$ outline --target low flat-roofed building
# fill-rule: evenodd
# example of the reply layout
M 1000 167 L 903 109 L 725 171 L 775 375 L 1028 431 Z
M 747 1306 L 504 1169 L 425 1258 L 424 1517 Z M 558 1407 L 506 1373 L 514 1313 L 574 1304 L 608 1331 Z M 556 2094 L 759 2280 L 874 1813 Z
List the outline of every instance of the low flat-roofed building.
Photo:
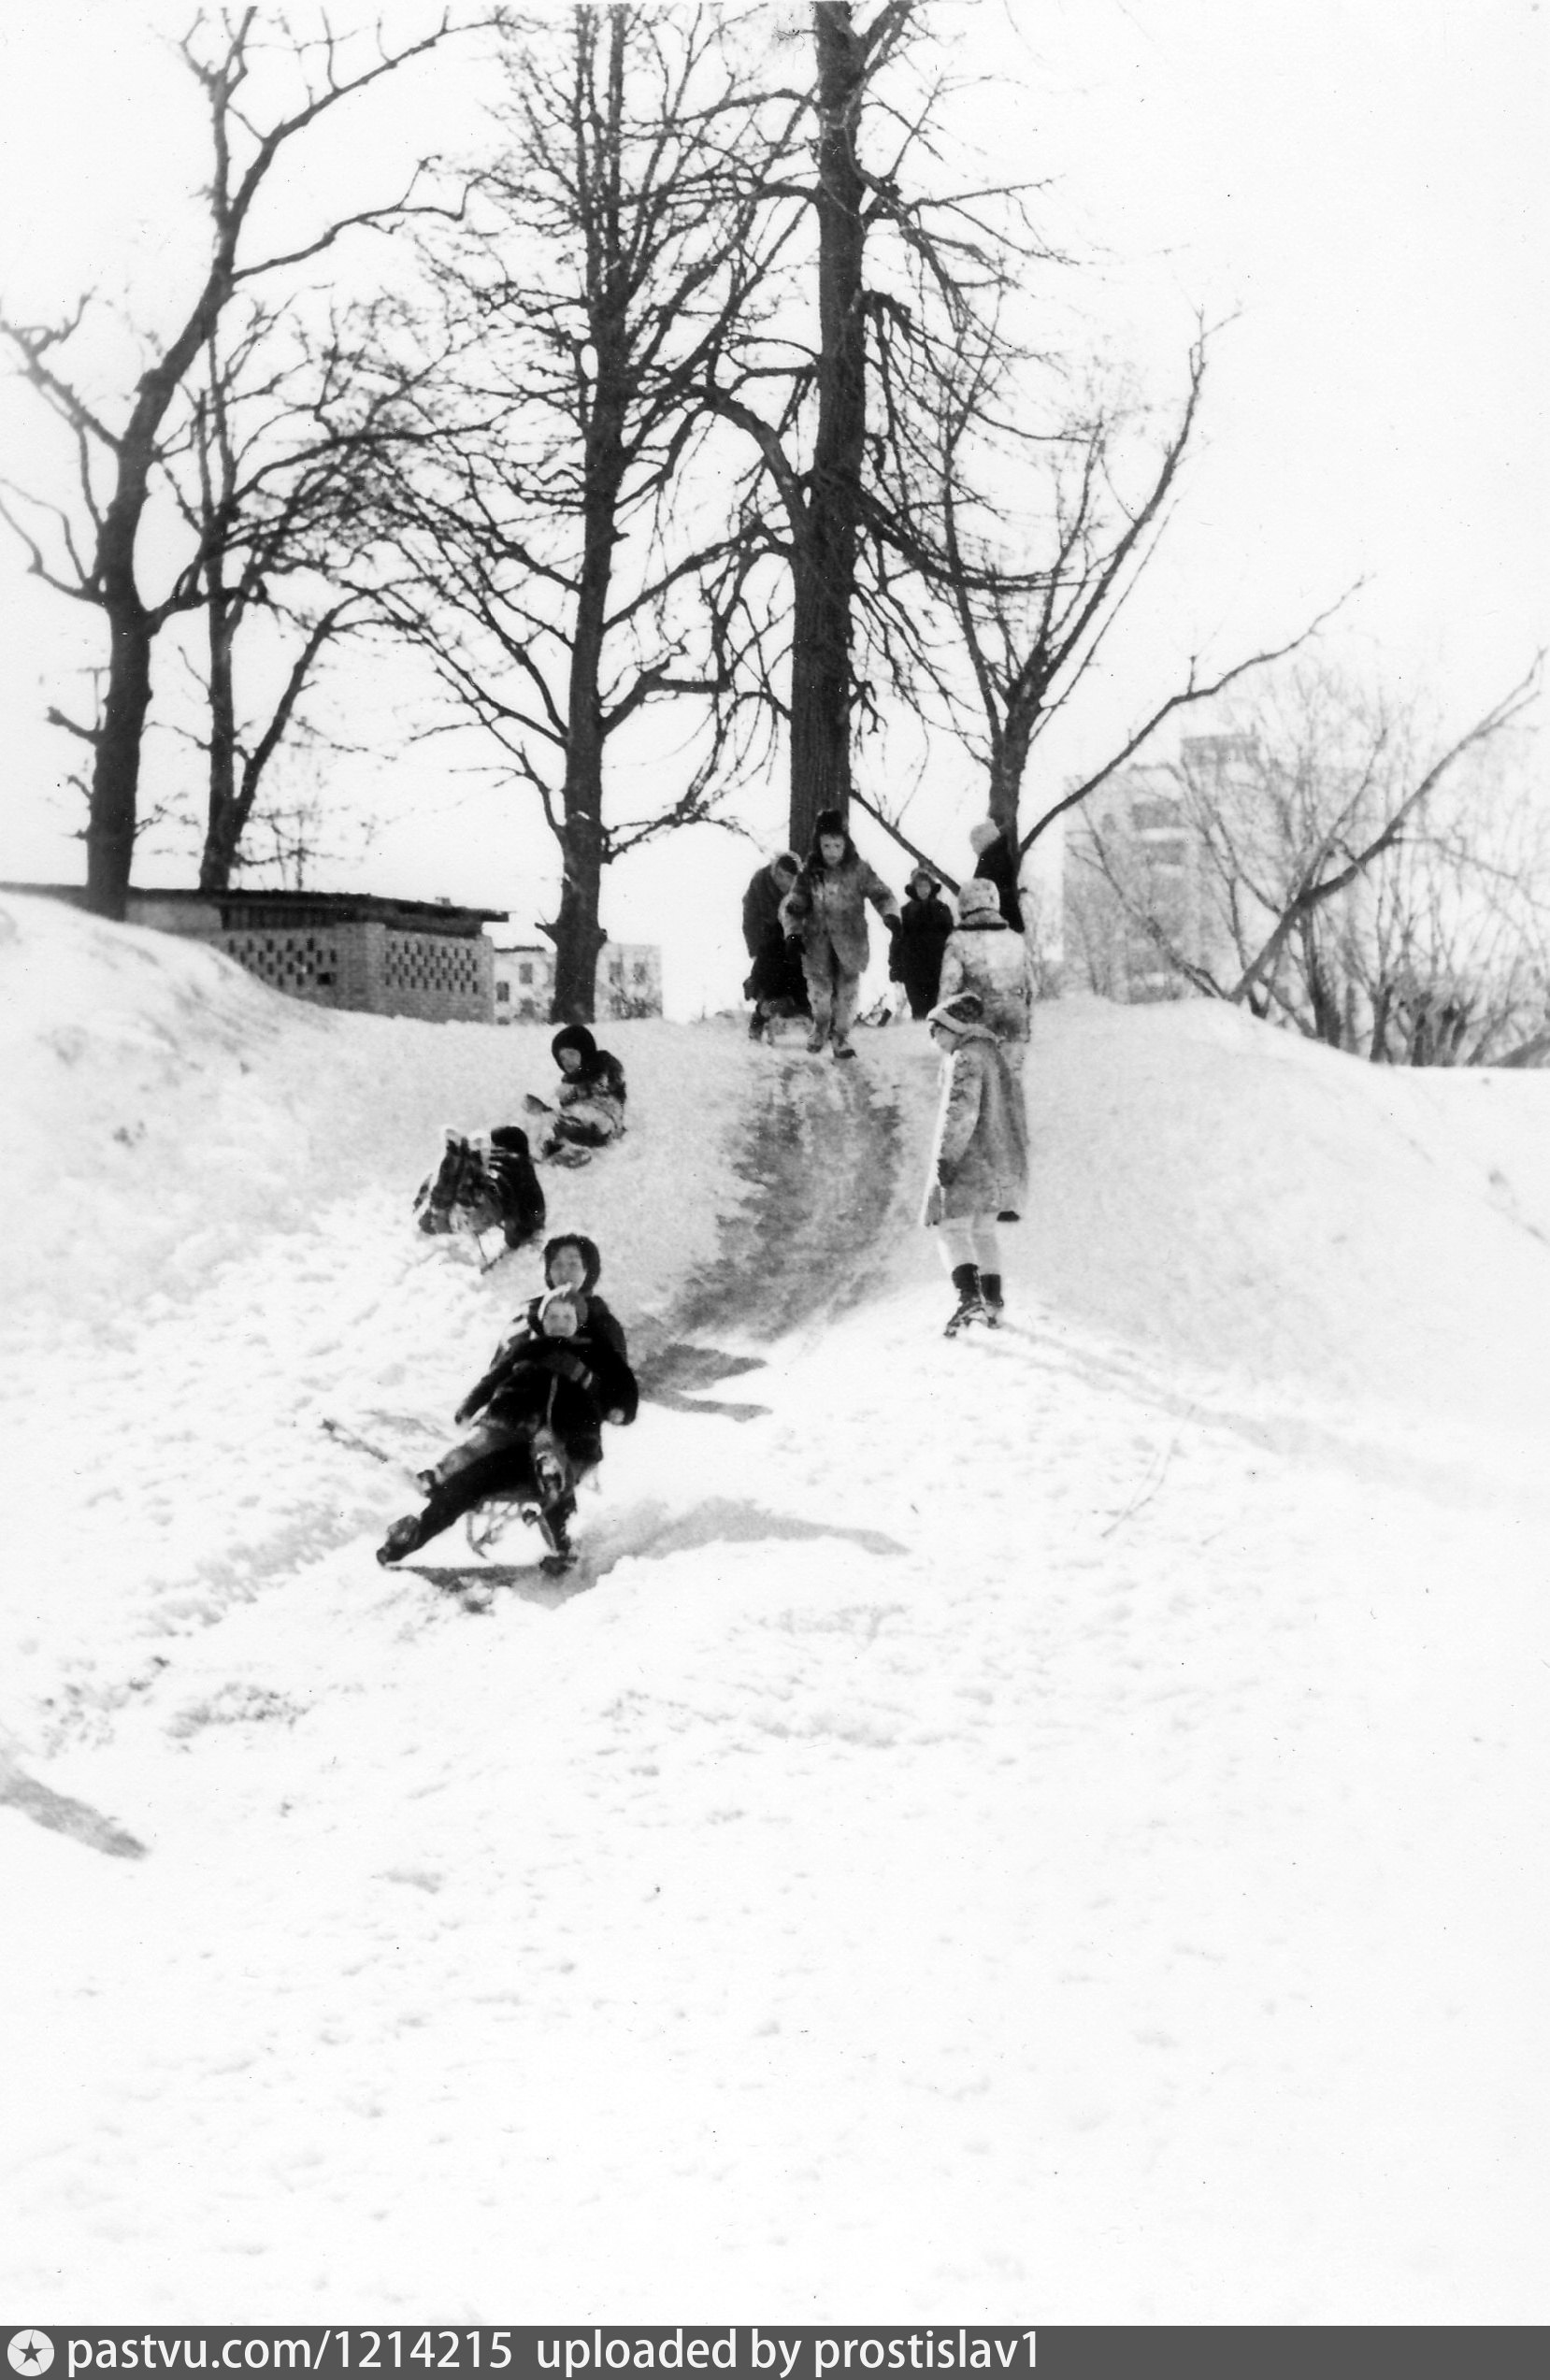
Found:
M 488 1024 L 494 1012 L 493 946 L 482 928 L 506 922 L 507 913 L 454 904 L 366 895 L 248 890 L 215 893 L 178 889 L 131 888 L 126 900 L 127 924 L 206 941 L 279 992 L 320 1005 L 391 1016 Z M 12 882 L 0 890 L 59 899 L 81 909 L 86 905 L 82 887 Z

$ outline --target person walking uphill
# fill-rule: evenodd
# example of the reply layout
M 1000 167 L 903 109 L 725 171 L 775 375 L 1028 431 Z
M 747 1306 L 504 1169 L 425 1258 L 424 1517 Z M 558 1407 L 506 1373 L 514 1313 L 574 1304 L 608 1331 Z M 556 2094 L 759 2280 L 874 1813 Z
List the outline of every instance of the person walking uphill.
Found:
M 742 990 L 754 1004 L 749 1025 L 750 1039 L 762 1039 L 767 1023 L 775 1016 L 810 1012 L 801 964 L 788 949 L 780 909 L 799 873 L 800 863 L 795 854 L 784 851 L 756 872 L 746 888 L 742 905 L 742 932 L 752 966 Z
M 940 970 L 939 999 L 944 1003 L 961 992 L 976 993 L 983 1004 L 984 1023 L 1006 1046 L 1006 1054 L 1015 1069 L 1021 1068 L 1030 1036 L 1032 1012 L 1037 997 L 1037 983 L 1025 939 L 1006 923 L 992 882 L 971 877 L 959 887 L 960 920 L 945 945 Z
M 912 1018 L 924 1018 L 942 995 L 939 989 L 944 951 L 954 925 L 951 910 L 940 896 L 940 882 L 928 868 L 918 867 L 910 878 L 899 927 L 893 939 L 890 959 L 890 978 L 903 985 Z
M 1028 1158 L 1027 1129 L 1022 1088 L 1000 1043 L 986 1023 L 979 996 L 967 992 L 939 1005 L 929 1015 L 931 1034 L 944 1059 L 940 1107 L 931 1151 L 922 1223 L 940 1232 L 940 1245 L 958 1300 L 944 1335 L 953 1336 L 973 1320 L 997 1326 L 1004 1304 L 997 1223 L 1017 1220 L 1026 1198 Z
M 798 939 L 813 1022 L 807 1047 L 816 1053 L 832 1035 L 836 1058 L 851 1058 L 854 1054 L 849 1037 L 857 1006 L 860 980 L 870 954 L 864 904 L 869 900 L 886 921 L 897 924 L 900 914 L 894 894 L 857 853 L 838 809 L 818 812 L 811 849 L 794 886 L 781 906 L 781 922 L 786 933 Z

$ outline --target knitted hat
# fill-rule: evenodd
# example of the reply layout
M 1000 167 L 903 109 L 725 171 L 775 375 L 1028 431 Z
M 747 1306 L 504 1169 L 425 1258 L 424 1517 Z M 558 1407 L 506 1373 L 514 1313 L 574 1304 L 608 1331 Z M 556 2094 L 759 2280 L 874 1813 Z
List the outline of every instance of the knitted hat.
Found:
M 781 851 L 770 863 L 772 870 L 788 871 L 794 875 L 800 872 L 801 863 L 797 855 L 789 851 Z
M 955 1033 L 961 1033 L 968 1027 L 983 1024 L 984 1003 L 978 993 L 967 991 L 958 994 L 929 1011 L 927 1020 L 928 1025 L 941 1026 Z
M 583 1292 L 570 1287 L 556 1287 L 547 1292 L 538 1300 L 536 1320 L 541 1329 L 554 1307 L 562 1305 L 570 1309 L 574 1314 L 578 1329 L 584 1324 L 586 1316 L 586 1299 Z
M 969 839 L 971 849 L 977 855 L 983 853 L 991 844 L 1000 839 L 1002 830 L 993 818 L 987 818 L 971 828 Z
M 975 916 L 1000 916 L 1000 904 L 997 890 L 989 880 L 972 876 L 959 885 L 957 900 L 960 916 L 964 921 Z

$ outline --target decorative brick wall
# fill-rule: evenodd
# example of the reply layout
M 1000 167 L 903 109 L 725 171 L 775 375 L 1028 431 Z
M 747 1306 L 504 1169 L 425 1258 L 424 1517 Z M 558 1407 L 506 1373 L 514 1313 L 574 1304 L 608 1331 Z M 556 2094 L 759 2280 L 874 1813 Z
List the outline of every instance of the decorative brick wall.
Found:
M 481 935 L 466 936 L 419 932 L 371 923 L 366 927 L 368 1005 L 379 1014 L 412 1016 L 429 1021 L 491 1022 L 494 1003 L 491 943 Z
M 256 926 L 221 932 L 212 938 L 224 953 L 269 986 L 287 995 L 333 1007 L 358 1008 L 366 1006 L 362 925 L 346 922 L 308 927 L 279 928 Z
M 391 926 L 378 920 L 318 920 L 309 924 L 255 923 L 228 929 L 215 938 L 225 953 L 277 991 L 321 1005 L 430 1021 L 490 1023 L 493 1004 L 490 944 L 482 935 L 422 932 Z

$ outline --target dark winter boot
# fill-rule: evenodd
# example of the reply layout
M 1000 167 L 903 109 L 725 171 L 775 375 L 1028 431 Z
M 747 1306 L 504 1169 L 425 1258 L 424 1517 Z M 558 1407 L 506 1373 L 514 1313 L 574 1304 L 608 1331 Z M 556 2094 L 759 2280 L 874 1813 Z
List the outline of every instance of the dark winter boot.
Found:
M 550 1551 L 540 1560 L 540 1567 L 551 1575 L 556 1575 L 574 1566 L 576 1556 L 569 1535 L 569 1523 L 575 1513 L 575 1497 L 567 1494 L 538 1515 L 539 1530 Z
M 376 1551 L 376 1560 L 384 1567 L 395 1563 L 419 1549 L 433 1532 L 426 1529 L 422 1515 L 412 1514 L 401 1517 L 389 1527 L 382 1544 Z
M 987 1323 L 993 1326 L 998 1325 L 1004 1303 L 1000 1275 L 992 1273 L 983 1273 L 980 1277 L 981 1293 Z
M 976 1267 L 971 1264 L 963 1264 L 954 1269 L 950 1279 L 959 1299 L 956 1309 L 946 1326 L 944 1335 L 954 1336 L 970 1322 L 989 1320 L 982 1298 L 980 1279 Z
M 750 1019 L 748 1028 L 748 1037 L 753 1040 L 761 1040 L 764 1036 L 766 1021 L 761 1006 L 755 1005 Z

